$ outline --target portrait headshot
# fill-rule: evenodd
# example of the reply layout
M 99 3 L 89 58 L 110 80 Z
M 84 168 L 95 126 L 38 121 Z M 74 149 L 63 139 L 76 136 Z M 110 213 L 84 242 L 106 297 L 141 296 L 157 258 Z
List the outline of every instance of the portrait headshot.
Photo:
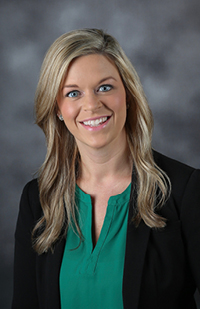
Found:
M 200 90 L 199 86 L 200 68 L 200 25 L 199 21 L 200 5 L 197 0 L 153 1 L 103 1 L 41 1 L 10 0 L 1 2 L 2 49 L 1 54 L 2 67 L 1 84 L 2 99 L 1 126 L 1 206 L 0 210 L 1 254 L 1 289 L 0 302 L 1 308 L 24 309 L 106 308 L 125 309 L 200 309 L 200 129 Z

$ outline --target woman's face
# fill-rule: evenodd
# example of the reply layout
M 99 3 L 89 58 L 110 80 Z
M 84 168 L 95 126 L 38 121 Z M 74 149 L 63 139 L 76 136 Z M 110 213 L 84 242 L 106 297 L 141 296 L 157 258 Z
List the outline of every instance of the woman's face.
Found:
M 74 60 L 69 67 L 64 84 L 57 97 L 58 109 L 58 115 L 62 114 L 65 124 L 74 137 L 80 150 L 82 146 L 83 148 L 91 147 L 97 149 L 118 143 L 119 147 L 125 138 L 126 104 L 126 96 L 125 89 L 117 69 L 114 64 L 103 55 L 93 54 L 92 55 L 82 56 Z

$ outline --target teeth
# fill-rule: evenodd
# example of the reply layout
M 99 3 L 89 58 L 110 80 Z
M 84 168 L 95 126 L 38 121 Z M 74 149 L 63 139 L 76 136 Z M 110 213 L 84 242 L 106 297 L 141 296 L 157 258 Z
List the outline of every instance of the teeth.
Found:
M 104 122 L 109 118 L 107 117 L 103 117 L 95 120 L 84 121 L 84 123 L 83 121 L 84 125 L 93 127 L 98 126 L 98 125 L 103 123 Z

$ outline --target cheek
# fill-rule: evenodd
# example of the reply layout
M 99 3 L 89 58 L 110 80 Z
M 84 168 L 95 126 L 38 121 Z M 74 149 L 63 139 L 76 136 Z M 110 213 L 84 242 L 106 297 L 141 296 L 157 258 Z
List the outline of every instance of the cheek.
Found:
M 115 97 L 114 103 L 114 107 L 113 108 L 116 112 L 120 112 L 122 114 L 126 114 L 126 97 L 123 93 Z
M 75 119 L 78 113 L 77 109 L 72 105 L 68 104 L 64 104 L 60 106 L 60 110 L 62 115 L 64 119 L 64 120 L 68 121 L 73 120 Z

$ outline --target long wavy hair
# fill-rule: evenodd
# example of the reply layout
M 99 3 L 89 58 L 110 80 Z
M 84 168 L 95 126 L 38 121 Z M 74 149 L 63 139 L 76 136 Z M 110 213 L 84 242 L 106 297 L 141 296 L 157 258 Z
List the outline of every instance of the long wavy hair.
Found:
M 45 134 L 47 146 L 47 152 L 45 160 L 39 171 L 38 180 L 40 199 L 43 215 L 34 227 L 32 235 L 34 248 L 39 255 L 51 249 L 52 251 L 55 243 L 62 237 L 66 235 L 68 226 L 72 224 L 81 238 L 81 231 L 77 221 L 75 199 L 75 187 L 80 168 L 80 158 L 78 149 L 74 138 L 65 125 L 57 116 L 58 109 L 56 99 L 59 91 L 64 82 L 69 65 L 76 58 L 84 55 L 95 54 L 103 55 L 113 62 L 118 70 L 125 87 L 128 107 L 125 125 L 128 143 L 134 166 L 137 179 L 137 210 L 133 219 L 137 227 L 142 219 L 150 228 L 161 228 L 165 226 L 165 219 L 156 214 L 155 208 L 162 206 L 168 197 L 170 190 L 170 182 L 167 176 L 154 162 L 151 143 L 152 139 L 153 120 L 151 111 L 149 107 L 138 76 L 130 61 L 115 38 L 101 30 L 95 29 L 81 29 L 64 34 L 55 41 L 49 49 L 44 59 L 36 92 L 35 102 L 36 122 Z

